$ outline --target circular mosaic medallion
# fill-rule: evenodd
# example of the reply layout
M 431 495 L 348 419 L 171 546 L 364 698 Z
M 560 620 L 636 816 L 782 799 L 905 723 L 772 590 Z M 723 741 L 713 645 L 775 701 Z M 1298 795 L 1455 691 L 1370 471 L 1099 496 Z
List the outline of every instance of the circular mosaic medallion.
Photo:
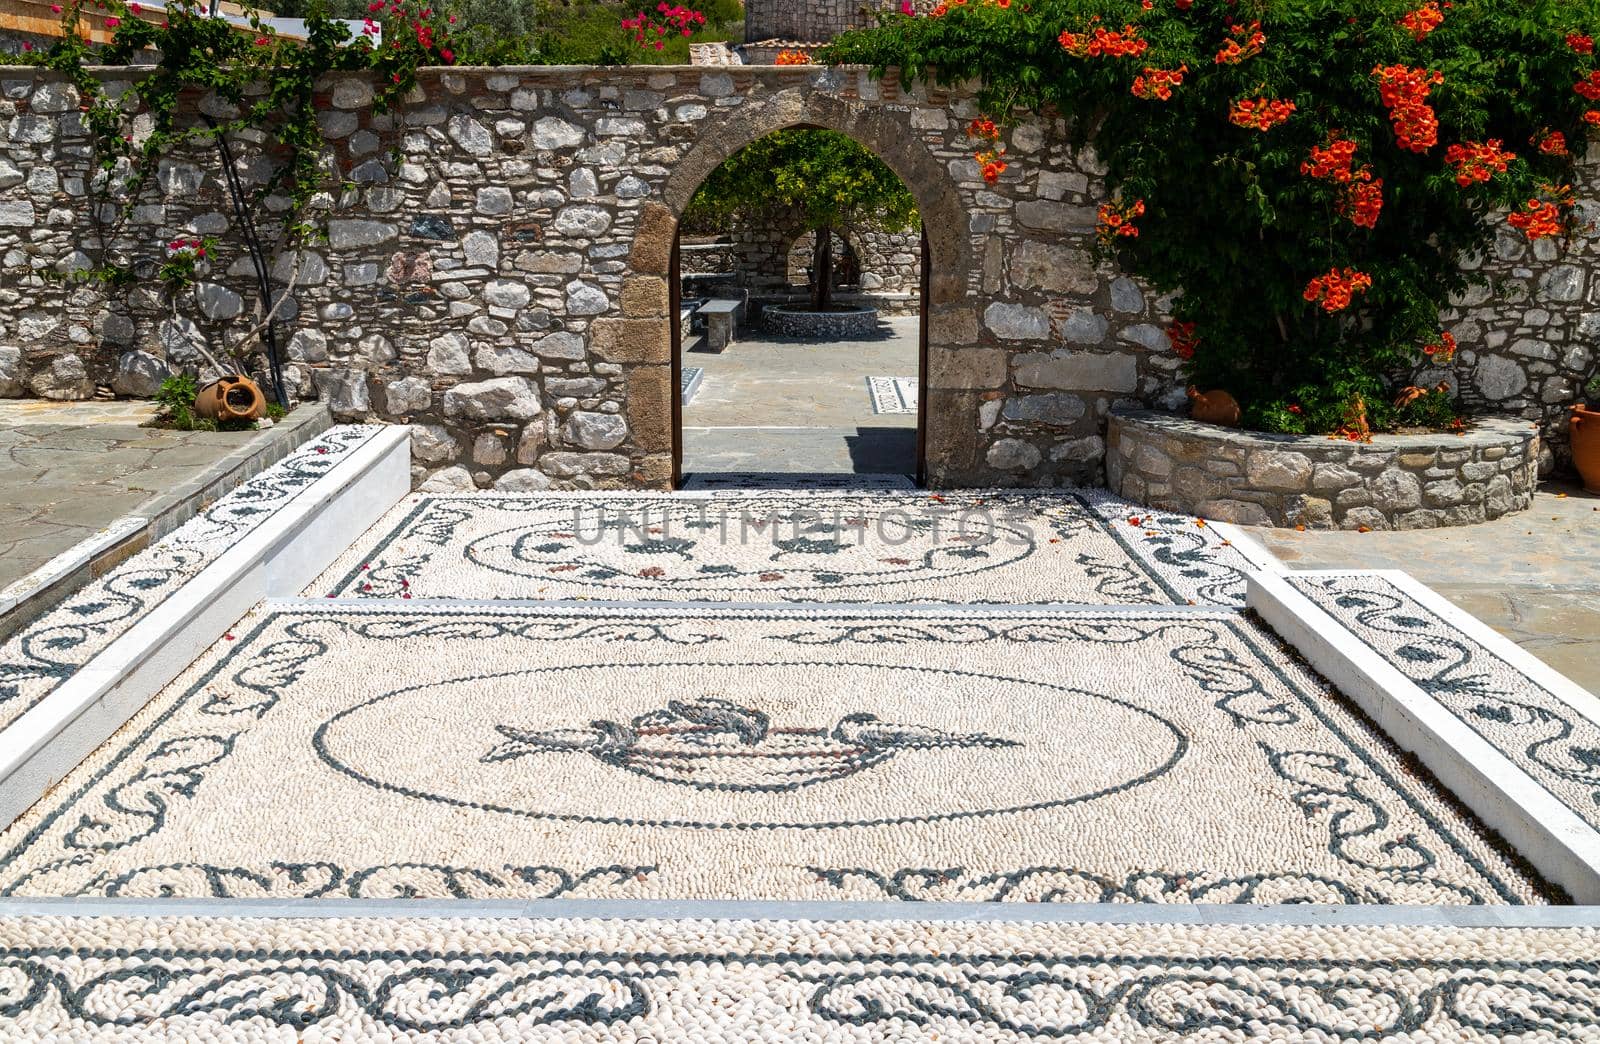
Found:
M 797 508 L 791 501 L 742 505 L 738 512 L 719 513 L 701 502 L 610 509 L 576 508 L 572 517 L 504 530 L 472 541 L 463 551 L 468 560 L 487 569 L 513 576 L 575 582 L 646 596 L 669 588 L 677 595 L 759 587 L 777 594 L 826 587 L 872 587 L 983 572 L 1025 559 L 1034 552 L 1034 534 L 1017 522 L 979 508 L 946 513 L 848 506 L 836 509 Z
M 352 779 L 418 800 L 536 818 L 617 825 L 723 829 L 867 827 L 1013 813 L 1080 803 L 1127 790 L 1166 773 L 1184 756 L 1189 740 L 1171 721 L 1117 697 L 1017 678 L 901 665 L 838 663 L 649 663 L 552 667 L 448 680 L 394 690 L 353 705 L 319 726 L 313 742 L 325 762 Z

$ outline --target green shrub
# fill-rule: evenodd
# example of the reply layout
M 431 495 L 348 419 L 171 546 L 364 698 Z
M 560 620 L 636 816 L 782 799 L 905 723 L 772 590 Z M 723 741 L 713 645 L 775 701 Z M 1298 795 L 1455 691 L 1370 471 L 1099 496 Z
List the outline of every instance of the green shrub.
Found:
M 1137 0 L 1037 0 L 1028 4 L 984 0 L 951 6 L 941 17 L 885 16 L 882 28 L 845 34 L 821 56 L 950 84 L 977 78 L 985 111 L 1003 124 L 1021 110 L 1060 112 L 1078 141 L 1093 140 L 1111 201 L 1101 223 L 1102 251 L 1164 292 L 1177 291 L 1176 319 L 1195 326 L 1182 350 L 1192 382 L 1235 392 L 1251 425 L 1271 430 L 1334 431 L 1359 399 L 1377 416 L 1419 362 L 1422 346 L 1440 344 L 1439 313 L 1453 293 L 1482 278 L 1459 264 L 1464 256 L 1488 251 L 1504 208 L 1526 212 L 1532 199 L 1545 211 L 1526 233 L 1564 235 L 1570 227 L 1572 158 L 1600 113 L 1600 74 L 1588 35 L 1600 24 L 1600 0 L 1463 0 L 1437 9 L 1418 0 L 1157 0 L 1147 9 Z M 1516 155 L 1482 180 L 1457 183 L 1466 168 L 1453 149 L 1494 141 Z M 1238 103 L 1292 103 L 1256 126 Z M 1338 296 L 1346 272 L 1357 284 L 1347 306 Z M 1029 176 L 1023 160 L 998 175 L 1008 180 Z M 1417 70 L 1426 95 L 1394 74 Z M 1431 32 L 1416 19 L 1432 11 L 1443 19 Z M 1162 71 L 1182 70 L 1182 81 L 1162 87 Z M 1330 273 L 1336 285 L 1325 306 L 1318 298 Z

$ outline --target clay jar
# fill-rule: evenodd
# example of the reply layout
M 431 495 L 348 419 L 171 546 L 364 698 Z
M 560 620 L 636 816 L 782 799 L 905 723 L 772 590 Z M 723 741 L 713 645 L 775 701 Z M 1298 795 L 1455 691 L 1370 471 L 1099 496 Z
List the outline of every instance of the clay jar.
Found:
M 1575 404 L 1571 409 L 1569 428 L 1571 445 L 1575 465 L 1582 479 L 1585 490 L 1592 493 L 1600 493 L 1600 412 Z
M 1239 404 L 1230 393 L 1222 390 L 1214 390 L 1201 394 L 1196 387 L 1190 386 L 1186 393 L 1191 401 L 1190 416 L 1197 421 L 1231 427 L 1238 427 L 1241 417 L 1241 410 Z
M 258 385 L 248 377 L 238 374 L 216 380 L 202 387 L 196 395 L 195 410 L 200 416 L 217 420 L 253 420 L 265 415 L 266 400 Z

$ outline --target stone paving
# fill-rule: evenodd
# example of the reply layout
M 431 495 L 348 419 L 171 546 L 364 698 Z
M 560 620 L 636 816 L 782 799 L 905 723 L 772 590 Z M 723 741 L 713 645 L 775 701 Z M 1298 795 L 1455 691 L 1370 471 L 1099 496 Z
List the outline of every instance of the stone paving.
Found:
M 716 472 L 802 472 L 913 473 L 916 467 L 915 414 L 875 414 L 865 378 L 872 376 L 916 377 L 918 366 L 918 318 L 902 317 L 881 320 L 882 339 L 818 343 L 772 338 L 754 331 L 719 354 L 690 344 L 683 363 L 704 368 L 700 389 L 683 412 L 683 473 L 690 474 Z
M 258 438 L 257 432 L 180 432 L 139 426 L 155 416 L 157 407 L 146 401 L 91 402 L 0 401 L 0 555 L 0 591 L 158 495 L 200 475 L 232 451 Z
M 1504 634 L 1591 692 L 1600 692 L 1600 498 L 1572 486 L 1549 484 L 1540 489 L 1529 512 L 1470 527 L 1439 531 L 1367 533 L 1251 528 L 1247 531 L 1291 569 L 1398 569 L 1406 572 Z

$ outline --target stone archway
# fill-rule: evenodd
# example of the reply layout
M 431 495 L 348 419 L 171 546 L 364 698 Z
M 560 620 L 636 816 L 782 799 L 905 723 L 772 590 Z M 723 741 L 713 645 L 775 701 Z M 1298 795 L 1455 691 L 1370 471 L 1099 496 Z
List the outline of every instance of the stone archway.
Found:
M 925 479 L 929 457 L 938 451 L 936 428 L 930 424 L 930 410 L 938 407 L 929 388 L 929 353 L 940 310 L 962 305 L 977 277 L 966 211 L 948 171 L 928 150 L 906 122 L 882 108 L 805 89 L 789 89 L 760 100 L 750 100 L 699 139 L 669 174 L 658 199 L 642 208 L 628 259 L 633 277 L 651 279 L 655 297 L 666 296 L 664 314 L 655 325 L 657 344 L 650 356 L 670 362 L 658 384 L 670 393 L 669 408 L 629 409 L 632 417 L 649 420 L 657 429 L 648 433 L 649 442 L 657 442 L 664 419 L 673 454 L 672 483 L 678 485 L 681 459 L 681 406 L 677 392 L 681 362 L 680 332 L 677 319 L 678 279 L 676 247 L 679 221 L 698 188 L 718 165 L 742 148 L 773 132 L 796 128 L 826 129 L 841 133 L 869 149 L 899 177 L 915 199 L 923 224 L 921 270 L 921 329 L 919 341 L 919 400 L 917 462 L 918 481 Z

